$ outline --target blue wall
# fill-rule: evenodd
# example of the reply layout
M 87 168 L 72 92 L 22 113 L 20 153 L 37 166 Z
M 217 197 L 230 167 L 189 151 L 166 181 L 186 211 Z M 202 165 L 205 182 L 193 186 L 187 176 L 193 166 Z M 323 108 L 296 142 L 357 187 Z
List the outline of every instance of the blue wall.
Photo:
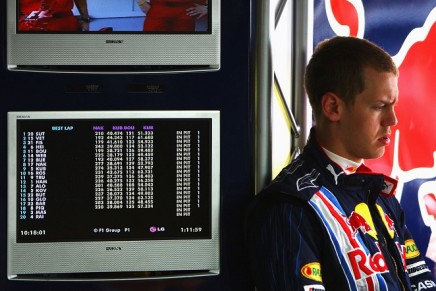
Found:
M 250 0 L 237 1 L 222 0 L 222 53 L 221 70 L 214 72 L 203 73 L 106 75 L 100 74 L 67 74 L 11 72 L 6 70 L 6 54 L 5 29 L 1 30 L 0 93 L 2 99 L 0 119 L 1 123 L 0 151 L 0 238 L 0 289 L 9 291 L 42 290 L 124 290 L 252 290 L 245 261 L 243 241 L 243 218 L 245 208 L 253 192 L 252 161 L 252 107 L 250 83 L 250 29 Z M 7 176 L 6 112 L 18 110 L 46 110 L 50 111 L 71 110 L 176 110 L 208 109 L 221 111 L 221 171 L 222 211 L 221 228 L 222 245 L 221 272 L 220 276 L 189 279 L 155 280 L 147 281 L 81 282 L 36 282 L 8 281 L 6 275 L 6 264 Z M 128 93 L 128 85 L 137 84 L 160 84 L 164 89 L 164 93 Z M 67 93 L 66 88 L 78 84 L 100 84 L 103 93 Z M 5 1 L 1 1 L 0 18 L 5 26 Z

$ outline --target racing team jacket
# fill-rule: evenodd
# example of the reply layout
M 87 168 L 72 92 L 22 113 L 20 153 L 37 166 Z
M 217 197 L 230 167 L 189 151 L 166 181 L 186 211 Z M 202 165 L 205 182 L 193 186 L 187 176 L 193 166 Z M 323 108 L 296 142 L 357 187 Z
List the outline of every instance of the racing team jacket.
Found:
M 263 190 L 256 197 L 248 209 L 246 225 L 246 237 L 251 271 L 258 291 L 289 290 L 330 290 L 334 291 L 351 290 L 436 290 L 436 285 L 432 275 L 406 226 L 403 210 L 394 195 L 396 180 L 380 174 L 371 173 L 368 167 L 361 173 L 346 175 L 340 167 L 329 159 L 314 137 L 309 139 L 302 154 L 288 166 Z

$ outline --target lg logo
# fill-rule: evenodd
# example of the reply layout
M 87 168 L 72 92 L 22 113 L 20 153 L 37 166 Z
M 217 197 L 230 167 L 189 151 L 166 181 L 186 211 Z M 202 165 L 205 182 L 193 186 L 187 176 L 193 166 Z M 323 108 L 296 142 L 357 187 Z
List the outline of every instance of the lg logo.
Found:
M 161 227 L 151 226 L 150 228 L 150 232 L 154 233 L 157 232 L 161 232 L 165 231 L 165 227 Z

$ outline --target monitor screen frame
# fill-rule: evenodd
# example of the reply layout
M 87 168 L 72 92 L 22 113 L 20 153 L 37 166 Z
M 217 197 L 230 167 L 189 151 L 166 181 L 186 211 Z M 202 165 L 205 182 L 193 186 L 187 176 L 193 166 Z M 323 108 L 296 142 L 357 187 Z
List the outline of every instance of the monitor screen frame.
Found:
M 183 72 L 216 71 L 220 69 L 221 57 L 221 25 L 220 0 L 211 0 L 208 8 L 210 13 L 209 32 L 191 33 L 166 32 L 162 33 L 130 32 L 116 31 L 100 33 L 25 33 L 17 31 L 17 9 L 19 0 L 7 0 L 7 69 L 11 71 L 90 73 L 162 73 Z
M 8 211 L 7 220 L 8 230 L 7 274 L 9 280 L 118 280 L 208 276 L 219 275 L 220 269 L 220 112 L 212 110 L 188 111 L 103 111 L 27 112 L 8 112 Z M 21 243 L 17 243 L 17 183 L 18 179 L 17 166 L 17 120 L 24 119 L 28 120 L 37 119 L 139 119 L 162 118 L 207 118 L 211 120 L 211 239 L 179 239 L 122 241 L 88 241 Z

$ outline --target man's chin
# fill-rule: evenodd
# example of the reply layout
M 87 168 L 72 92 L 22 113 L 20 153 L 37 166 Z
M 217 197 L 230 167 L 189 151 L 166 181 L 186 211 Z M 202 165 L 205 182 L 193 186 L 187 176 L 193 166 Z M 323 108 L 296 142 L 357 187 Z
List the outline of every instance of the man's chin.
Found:
M 383 147 L 381 148 L 380 148 L 373 152 L 369 153 L 367 157 L 365 157 L 365 160 L 372 159 L 376 159 L 380 158 L 384 155 L 385 151 L 385 148 Z

